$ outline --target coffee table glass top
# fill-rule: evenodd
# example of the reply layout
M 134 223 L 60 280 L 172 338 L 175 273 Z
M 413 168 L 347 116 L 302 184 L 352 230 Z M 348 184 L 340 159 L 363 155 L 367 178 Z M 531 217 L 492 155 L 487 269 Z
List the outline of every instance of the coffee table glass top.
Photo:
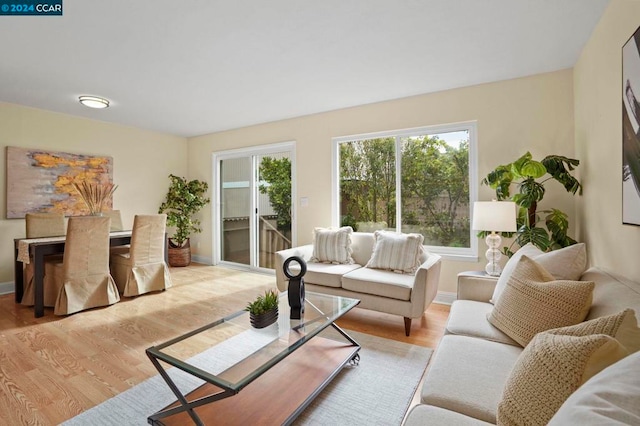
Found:
M 302 320 L 291 320 L 287 296 L 286 292 L 280 294 L 278 322 L 261 329 L 253 328 L 250 324 L 248 312 L 242 311 L 162 344 L 146 349 L 149 356 L 160 360 L 224 389 L 238 391 L 248 384 L 327 327 L 358 304 L 360 300 L 307 292 L 305 299 L 305 311 Z

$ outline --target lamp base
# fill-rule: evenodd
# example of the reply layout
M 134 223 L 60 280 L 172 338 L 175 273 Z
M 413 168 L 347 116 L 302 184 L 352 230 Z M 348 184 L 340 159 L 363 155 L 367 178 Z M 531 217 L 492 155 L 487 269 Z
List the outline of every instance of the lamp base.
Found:
M 498 248 L 501 244 L 501 236 L 493 232 L 487 236 L 485 240 L 486 243 L 489 248 L 485 253 L 485 256 L 488 262 L 485 268 L 486 273 L 491 276 L 500 276 L 502 269 L 499 263 L 502 256 L 502 254 Z

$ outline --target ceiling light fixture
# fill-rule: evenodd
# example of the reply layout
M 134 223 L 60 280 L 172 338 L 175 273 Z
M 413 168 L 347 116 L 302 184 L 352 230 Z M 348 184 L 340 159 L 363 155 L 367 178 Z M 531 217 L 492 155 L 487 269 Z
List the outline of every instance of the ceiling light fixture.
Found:
M 79 102 L 83 105 L 92 108 L 101 109 L 109 107 L 110 102 L 106 99 L 100 97 L 92 96 L 79 96 Z

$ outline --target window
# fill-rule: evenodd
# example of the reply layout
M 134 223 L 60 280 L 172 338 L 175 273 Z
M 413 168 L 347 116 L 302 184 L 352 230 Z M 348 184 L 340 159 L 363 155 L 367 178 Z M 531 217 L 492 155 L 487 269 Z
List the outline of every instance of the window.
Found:
M 470 207 L 476 198 L 476 122 L 456 124 L 334 138 L 334 211 L 336 224 L 352 226 L 356 231 L 369 232 L 380 229 L 385 229 L 408 233 L 421 233 L 425 238 L 425 244 L 432 251 L 447 255 L 476 256 L 476 244 L 470 226 Z

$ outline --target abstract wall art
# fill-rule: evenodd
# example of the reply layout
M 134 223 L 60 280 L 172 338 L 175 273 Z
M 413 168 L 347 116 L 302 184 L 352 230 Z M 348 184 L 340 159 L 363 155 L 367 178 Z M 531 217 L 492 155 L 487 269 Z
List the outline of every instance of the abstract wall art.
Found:
M 622 146 L 623 155 L 622 162 L 623 166 L 622 177 L 622 196 L 623 204 L 622 208 L 623 224 L 640 225 L 640 29 L 639 27 L 622 48 L 622 132 L 623 137 Z
M 88 209 L 73 184 L 74 182 L 103 183 L 112 183 L 113 175 L 113 157 L 66 153 L 14 147 L 7 147 L 6 157 L 7 183 L 7 218 L 24 218 L 26 213 L 61 212 L 68 216 L 88 215 Z M 107 202 L 107 210 L 112 204 L 112 199 Z

